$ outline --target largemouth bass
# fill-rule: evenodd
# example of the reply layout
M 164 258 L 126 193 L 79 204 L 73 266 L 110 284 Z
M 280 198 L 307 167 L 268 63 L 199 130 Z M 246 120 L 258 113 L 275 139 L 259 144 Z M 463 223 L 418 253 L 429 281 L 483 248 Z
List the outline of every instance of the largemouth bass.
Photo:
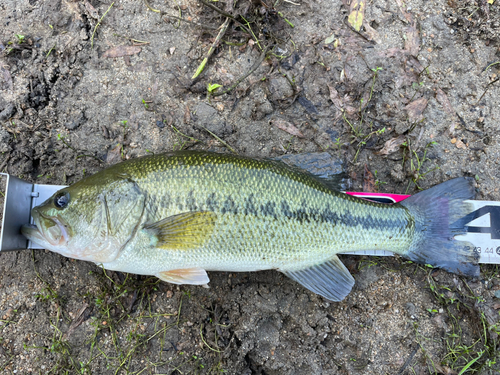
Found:
M 59 191 L 41 205 L 34 208 L 32 214 L 36 225 L 27 225 L 21 230 L 26 237 L 47 249 L 68 257 L 95 262 L 110 270 L 156 276 L 169 283 L 203 285 L 210 281 L 206 271 L 253 271 L 273 269 L 278 270 L 310 290 L 332 301 L 340 301 L 349 293 L 355 282 L 352 276 L 336 255 L 341 252 L 371 250 L 388 250 L 420 263 L 429 264 L 463 275 L 477 275 L 479 271 L 474 254 L 466 243 L 454 239 L 455 235 L 466 233 L 459 219 L 467 210 L 466 199 L 473 198 L 474 192 L 470 179 L 462 178 L 454 179 L 412 196 L 400 204 L 384 205 L 356 198 L 333 190 L 321 179 L 280 162 L 205 152 L 178 152 L 144 157 L 123 162 L 112 166 Z

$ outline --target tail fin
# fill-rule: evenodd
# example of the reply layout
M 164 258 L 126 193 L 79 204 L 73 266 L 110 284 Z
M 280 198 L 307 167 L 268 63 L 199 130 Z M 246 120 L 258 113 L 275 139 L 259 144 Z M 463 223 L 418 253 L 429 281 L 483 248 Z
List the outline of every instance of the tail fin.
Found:
M 407 256 L 414 261 L 442 268 L 453 273 L 470 276 L 479 276 L 479 268 L 477 261 L 477 255 L 473 252 L 474 246 L 468 242 L 455 240 L 454 236 L 467 233 L 462 218 L 473 210 L 464 200 L 474 198 L 475 194 L 472 178 L 456 178 L 419 193 L 405 200 L 401 204 L 410 210 L 415 218 L 415 238 Z

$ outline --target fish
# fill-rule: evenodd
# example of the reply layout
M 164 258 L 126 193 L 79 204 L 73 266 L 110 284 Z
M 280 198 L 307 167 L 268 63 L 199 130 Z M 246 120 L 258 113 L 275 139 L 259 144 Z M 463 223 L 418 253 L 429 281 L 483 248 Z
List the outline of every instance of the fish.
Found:
M 418 263 L 427 264 L 461 275 L 476 276 L 480 273 L 476 256 L 470 243 L 454 239 L 466 231 L 462 217 L 472 209 L 466 201 L 476 195 L 472 179 L 463 177 L 450 180 L 414 195 L 400 203 L 389 205 L 363 200 L 332 189 L 327 180 L 279 161 L 200 151 L 185 151 L 151 155 L 125 161 L 109 167 L 56 192 L 52 197 L 32 210 L 33 225 L 24 225 L 21 231 L 28 239 L 49 250 L 71 258 L 93 262 L 109 270 L 145 275 L 153 275 L 164 281 L 175 284 L 206 285 L 210 281 L 207 271 L 245 272 L 265 270 L 277 270 L 313 292 L 331 301 L 341 301 L 349 294 L 355 283 L 354 278 L 338 257 L 339 253 L 372 250 L 387 250 Z

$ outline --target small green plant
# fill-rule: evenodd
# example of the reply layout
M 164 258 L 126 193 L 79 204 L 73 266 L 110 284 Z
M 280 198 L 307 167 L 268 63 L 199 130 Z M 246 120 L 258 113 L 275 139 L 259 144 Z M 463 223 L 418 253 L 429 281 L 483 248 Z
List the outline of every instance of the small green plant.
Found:
M 378 172 L 376 169 L 374 173 L 375 181 L 375 185 L 377 189 L 378 190 L 379 190 L 381 185 L 386 184 L 388 183 L 386 182 L 381 181 L 378 177 Z
M 24 42 L 25 38 L 25 36 L 20 34 L 16 34 L 15 36 L 16 36 L 18 44 L 22 44 Z
M 56 300 L 60 297 L 59 296 L 56 291 L 53 290 L 50 286 L 46 285 L 41 291 L 41 292 L 36 294 L 35 297 L 40 300 L 45 302 L 49 301 Z
M 283 148 L 286 152 L 290 151 L 291 146 L 293 145 L 294 137 L 293 135 L 288 142 L 286 146 L 283 146 Z
M 439 166 L 436 165 L 434 168 L 428 169 L 424 172 L 423 168 L 425 161 L 431 161 L 427 156 L 428 149 L 438 143 L 433 141 L 428 143 L 425 147 L 421 158 L 416 151 L 411 148 L 411 143 L 409 139 L 402 144 L 403 150 L 403 168 L 406 162 L 410 162 L 410 174 L 411 180 L 406 190 L 407 194 L 412 181 L 418 189 L 422 190 L 419 185 L 420 180 L 421 180 L 429 173 L 439 169 Z
M 195 143 L 201 142 L 201 141 L 195 138 L 189 136 L 179 131 L 175 126 L 171 125 L 172 130 L 174 131 L 177 137 L 177 141 L 173 146 L 173 150 L 182 150 L 189 140 Z
M 209 83 L 207 85 L 207 90 L 209 95 L 213 94 L 218 88 L 222 87 L 223 86 L 219 84 L 215 84 Z
M 342 143 L 342 142 L 340 137 L 339 137 L 337 138 L 336 139 L 336 140 L 334 144 L 337 148 L 338 150 L 338 154 L 340 158 Z
M 144 106 L 147 111 L 149 109 L 149 105 L 147 101 L 144 99 L 142 99 L 142 103 Z
M 412 88 L 415 90 L 417 90 L 422 87 L 424 86 L 424 82 L 413 82 L 412 84 Z
M 433 315 L 437 313 L 446 315 L 449 327 L 448 331 L 443 339 L 446 344 L 446 353 L 441 360 L 440 364 L 449 368 L 454 373 L 460 374 L 480 372 L 484 369 L 487 374 L 489 369 L 494 369 L 499 358 L 497 348 L 500 343 L 499 339 L 489 333 L 496 330 L 498 323 L 491 326 L 480 307 L 484 300 L 481 296 L 475 295 L 465 280 L 461 280 L 461 285 L 438 285 L 431 275 L 434 271 L 428 268 L 417 266 L 427 274 L 427 282 L 430 290 L 435 298 L 439 308 L 430 308 L 426 310 Z M 461 317 L 467 315 L 469 320 L 477 322 L 474 336 L 462 330 Z M 429 364 L 433 360 L 427 359 Z M 474 315 L 478 319 L 472 318 Z

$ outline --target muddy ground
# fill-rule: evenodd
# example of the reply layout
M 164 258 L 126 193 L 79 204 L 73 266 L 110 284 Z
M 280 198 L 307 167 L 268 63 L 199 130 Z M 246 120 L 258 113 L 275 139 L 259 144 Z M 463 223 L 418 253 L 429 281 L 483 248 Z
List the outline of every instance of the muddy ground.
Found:
M 148 5 L 141 1 L 4 0 L 0 2 L 0 136 L 0 170 L 37 183 L 70 184 L 117 161 L 150 153 L 183 149 L 202 149 L 260 157 L 327 151 L 343 160 L 354 190 L 379 189 L 386 192 L 412 193 L 457 176 L 475 176 L 479 200 L 499 200 L 500 120 L 500 2 L 483 0 L 403 1 L 375 0 L 366 4 L 363 27 L 356 33 L 348 23 L 349 7 L 340 0 L 270 1 L 225 0 L 211 3 L 252 29 L 253 37 L 232 20 L 198 80 L 191 78 L 214 42 L 225 17 L 195 0 L 151 1 Z M 173 286 L 147 277 L 107 272 L 94 265 L 43 251 L 18 251 L 0 255 L 0 371 L 5 374 L 85 373 L 102 374 L 414 374 L 499 373 L 500 283 L 497 266 L 483 265 L 480 279 L 467 279 L 395 258 L 342 257 L 357 281 L 354 291 L 341 303 L 330 303 L 278 273 L 210 273 L 210 288 Z M 255 66 L 255 71 L 227 94 L 207 97 L 207 84 L 221 84 L 212 94 L 224 91 Z

